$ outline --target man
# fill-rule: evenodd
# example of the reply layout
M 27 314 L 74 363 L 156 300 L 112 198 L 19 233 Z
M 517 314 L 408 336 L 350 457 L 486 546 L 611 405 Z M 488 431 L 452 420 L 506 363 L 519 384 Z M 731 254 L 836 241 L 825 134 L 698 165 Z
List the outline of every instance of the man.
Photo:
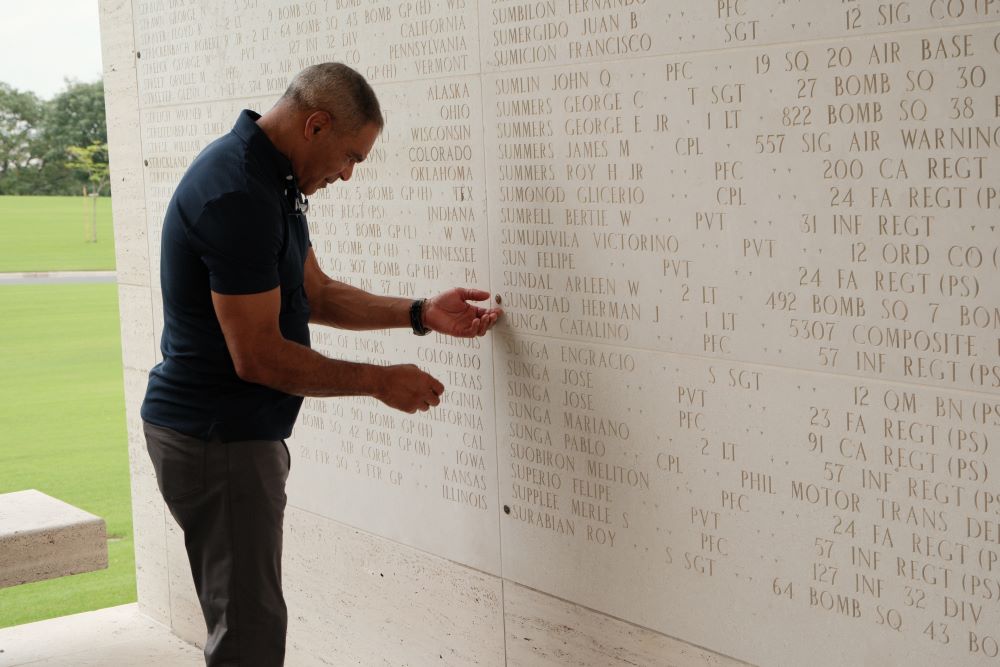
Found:
M 166 503 L 184 533 L 191 569 L 208 630 L 206 665 L 282 665 L 287 615 L 281 588 L 282 523 L 290 458 L 283 439 L 289 436 L 304 396 L 370 396 L 409 414 L 438 405 L 444 386 L 414 365 L 377 366 L 330 359 L 310 349 L 308 322 L 355 330 L 412 327 L 417 335 L 433 331 L 455 336 L 483 336 L 503 311 L 469 304 L 490 298 L 486 291 L 456 288 L 424 301 L 372 295 L 324 276 L 311 247 L 304 212 L 305 197 L 333 183 L 350 178 L 355 165 L 365 160 L 384 123 L 377 98 L 362 76 L 344 64 L 325 63 L 299 73 L 276 105 L 263 116 L 244 110 L 230 133 L 211 143 L 189 166 L 167 208 L 161 243 L 161 284 L 164 306 L 163 361 L 152 370 L 142 411 L 147 447 Z

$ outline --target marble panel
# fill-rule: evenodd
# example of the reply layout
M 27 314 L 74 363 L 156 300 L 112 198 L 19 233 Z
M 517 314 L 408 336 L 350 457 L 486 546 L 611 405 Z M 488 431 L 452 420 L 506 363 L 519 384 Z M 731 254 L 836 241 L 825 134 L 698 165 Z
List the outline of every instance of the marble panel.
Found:
M 274 101 L 242 98 L 222 101 L 208 101 L 196 100 L 188 103 L 158 108 L 143 108 L 138 112 L 141 129 L 143 182 L 146 213 L 143 224 L 148 246 L 149 268 L 155 291 L 159 291 L 160 241 L 164 216 L 171 196 L 189 164 L 206 145 L 232 128 L 241 109 L 248 108 L 260 111 Z
M 308 65 L 334 60 L 353 66 L 375 83 L 421 79 L 425 80 L 479 73 L 478 6 L 470 0 L 421 0 L 416 2 L 333 0 L 307 0 L 288 3 L 280 0 L 242 0 L 234 3 L 200 3 L 181 7 L 163 3 L 148 7 L 135 21 L 135 43 L 139 54 L 139 102 L 143 109 L 200 101 L 231 99 L 247 95 L 276 97 L 284 91 L 291 77 Z
M 862 35 L 891 35 L 898 32 L 933 29 L 966 28 L 973 24 L 1000 21 L 1000 10 L 992 0 L 974 2 L 934 0 L 920 3 L 855 0 L 840 3 L 776 1 L 720 0 L 709 2 L 659 2 L 640 0 L 546 0 L 534 2 L 485 2 L 481 6 L 480 31 L 483 71 L 508 71 L 549 66 L 621 61 L 674 54 L 682 58 L 671 63 L 684 68 L 684 54 L 713 50 L 735 50 L 772 44 L 841 39 Z
M 313 347 L 329 357 L 374 363 L 415 363 L 437 377 L 446 386 L 441 405 L 427 413 L 410 416 L 391 409 L 372 399 L 307 399 L 291 442 L 293 463 L 289 484 L 290 502 L 305 509 L 494 574 L 499 573 L 493 409 L 491 338 L 466 340 L 433 335 L 420 339 L 407 330 L 360 333 L 313 327 Z M 490 268 L 488 242 L 478 81 L 472 77 L 382 85 L 379 90 L 388 124 L 375 147 L 348 183 L 341 183 L 311 198 L 309 215 L 310 233 L 319 264 L 331 277 L 378 294 L 426 297 L 457 285 L 486 286 Z
M 491 234 L 494 288 L 502 293 L 512 332 L 774 364 L 930 385 L 994 392 L 1000 389 L 1000 293 L 995 277 L 1000 267 L 1000 165 L 995 156 L 1000 140 L 1000 98 L 984 81 L 1000 78 L 1000 57 L 971 58 L 971 54 L 1000 54 L 998 28 L 985 26 L 956 31 L 852 38 L 837 44 L 815 43 L 755 48 L 734 59 L 728 52 L 690 54 L 687 81 L 664 58 L 486 76 L 484 85 Z
M 157 364 L 163 361 L 163 353 L 160 349 L 160 341 L 163 336 L 163 295 L 158 286 L 153 288 L 153 344 L 154 346 L 153 353 Z
M 609 667 L 639 665 L 659 665 L 673 667 L 744 667 L 748 664 L 628 623 L 510 582 L 504 582 L 504 622 L 506 631 L 507 665 L 537 667 L 573 664 L 582 667 Z
M 171 515 L 167 511 L 166 520 L 166 555 L 168 570 L 170 605 L 170 628 L 181 638 L 200 647 L 204 647 L 206 639 L 206 627 L 195 589 L 188 558 L 185 550 L 183 533 Z
M 153 318 L 153 333 L 152 338 L 154 346 L 154 357 L 155 363 L 162 362 L 163 358 L 161 347 L 161 341 L 164 324 L 163 297 L 157 281 L 156 286 L 152 290 Z
M 500 579 L 442 558 L 349 527 L 337 522 L 294 507 L 286 513 L 284 572 L 286 602 L 289 609 L 288 664 L 305 666 L 333 664 L 495 666 L 504 665 L 503 610 Z
M 321 0 L 135 4 L 103 0 L 106 59 L 121 276 L 136 289 L 122 292 L 128 391 L 141 398 L 140 373 L 153 363 L 163 316 L 157 284 L 162 213 L 184 169 L 205 144 L 229 130 L 240 108 L 267 109 L 300 67 L 333 58 L 354 65 L 372 81 L 387 113 L 386 131 L 352 180 L 313 198 L 308 223 L 319 262 L 332 277 L 374 292 L 418 297 L 458 284 L 488 285 L 509 313 L 493 337 L 466 343 L 385 331 L 360 333 L 313 328 L 313 346 L 331 357 L 378 363 L 418 363 L 445 382 L 445 404 L 427 414 L 404 416 L 368 399 L 306 400 L 292 440 L 285 579 L 291 613 L 289 655 L 294 664 L 610 664 L 911 665 L 990 664 L 1000 652 L 995 603 L 1000 597 L 1000 496 L 993 483 L 1000 426 L 1000 94 L 1000 4 L 999 0 L 683 2 L 579 0 Z M 150 574 L 139 586 L 161 611 L 165 592 L 174 631 L 197 642 L 205 637 L 179 532 L 150 493 L 148 463 L 135 443 L 132 474 L 144 525 L 167 524 L 138 536 Z M 141 302 L 155 312 L 136 329 L 129 317 Z
M 138 600 L 144 613 L 167 625 L 170 620 L 166 543 L 165 507 L 157 485 L 154 471 L 146 449 L 139 410 L 145 391 L 148 376 L 148 372 L 126 368 L 124 373 L 129 465 L 130 470 L 136 576 Z
M 154 358 L 153 319 L 153 309 L 149 287 L 119 284 L 118 288 L 121 325 L 122 357 L 124 368 L 146 372 L 152 367 Z
M 617 617 L 758 664 L 861 665 L 876 655 L 891 655 L 903 665 L 936 665 L 976 658 L 975 642 L 995 623 L 996 523 L 1000 510 L 990 480 L 998 460 L 992 445 L 1000 434 L 1000 407 L 996 396 L 711 359 L 517 335 L 496 346 L 497 382 L 536 393 L 535 399 L 507 396 L 510 410 L 498 412 L 504 577 Z M 775 628 L 795 628 L 777 640 Z
M 145 231 L 145 198 L 142 165 L 142 150 L 138 117 L 135 107 L 119 106 L 108 104 L 107 118 L 111 167 L 110 180 L 116 251 L 116 271 L 119 283 L 149 286 L 148 247 Z M 104 80 L 106 99 L 133 98 L 135 94 L 135 75 L 133 71 L 106 76 Z
M 99 4 L 99 19 L 101 35 L 102 73 L 107 78 L 117 73 L 132 71 L 131 77 L 134 85 L 135 79 L 133 22 L 134 18 L 132 3 L 127 0 L 102 0 Z M 129 103 L 115 94 L 117 110 L 129 108 Z M 134 105 L 136 101 L 134 93 L 128 100 Z
M 121 285 L 143 286 L 149 292 L 151 284 L 149 266 L 148 241 L 146 231 L 146 210 L 143 206 L 130 207 L 126 204 L 113 204 L 114 235 L 116 248 L 116 280 Z M 126 174 L 124 178 L 138 177 L 141 184 L 141 177 L 134 174 Z
M 134 55 L 131 49 L 131 30 L 127 29 L 127 36 L 112 36 L 103 48 L 105 92 L 110 163 L 110 187 L 113 192 L 112 205 L 116 250 L 116 271 L 119 284 L 149 285 L 148 262 L 148 246 L 145 234 L 144 195 L 142 164 L 142 149 L 136 100 L 137 88 Z M 118 29 L 125 17 L 114 12 L 125 12 L 125 2 L 110 10 L 112 16 L 101 19 L 109 24 L 109 32 Z M 126 27 L 131 25 L 130 13 Z
M 114 191 L 112 202 L 113 206 L 118 205 L 125 209 L 140 209 L 144 207 L 145 196 L 142 165 L 140 136 L 138 120 L 134 110 L 129 114 L 116 117 L 109 117 L 108 124 L 129 122 L 129 126 L 110 131 L 118 134 L 114 142 L 116 154 L 111 158 L 116 166 L 112 169 L 112 179 L 111 186 Z M 137 222 L 130 217 L 127 221 L 129 227 L 134 226 Z

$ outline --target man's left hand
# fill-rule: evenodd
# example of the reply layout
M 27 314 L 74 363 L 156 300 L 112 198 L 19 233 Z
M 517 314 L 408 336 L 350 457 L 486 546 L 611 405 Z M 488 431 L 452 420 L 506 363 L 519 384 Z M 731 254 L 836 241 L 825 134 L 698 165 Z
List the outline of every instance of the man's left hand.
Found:
M 502 308 L 484 308 L 468 303 L 468 301 L 484 301 L 490 299 L 491 293 L 476 289 L 454 288 L 429 299 L 424 303 L 423 322 L 428 329 L 444 334 L 459 337 L 472 337 L 484 335 L 496 322 L 503 313 Z

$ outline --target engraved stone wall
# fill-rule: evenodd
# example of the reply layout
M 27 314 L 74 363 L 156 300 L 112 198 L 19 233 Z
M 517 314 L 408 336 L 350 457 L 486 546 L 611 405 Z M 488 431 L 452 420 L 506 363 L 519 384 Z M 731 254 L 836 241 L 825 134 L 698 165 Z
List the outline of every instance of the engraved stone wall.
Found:
M 1000 659 L 1000 0 L 141 0 L 103 3 L 106 59 L 132 58 L 109 87 L 113 171 L 129 198 L 115 208 L 119 257 L 128 270 L 129 400 L 140 398 L 143 366 L 162 326 L 157 281 L 159 226 L 174 185 L 198 150 L 227 131 L 242 107 L 264 111 L 306 64 L 340 59 L 368 76 L 383 103 L 388 126 L 351 181 L 314 198 L 308 215 L 321 267 L 333 277 L 381 294 L 425 296 L 454 285 L 483 285 L 499 295 L 508 316 L 487 339 L 414 338 L 406 332 L 313 330 L 314 346 L 327 355 L 386 364 L 408 360 L 433 372 L 447 388 L 442 405 L 425 415 L 399 414 L 372 400 L 306 400 L 292 442 L 289 502 L 296 510 L 295 548 L 337 551 L 341 524 L 369 533 L 383 551 L 415 564 L 414 549 L 443 561 L 407 567 L 428 573 L 439 609 L 469 608 L 489 622 L 478 631 L 495 652 L 503 632 L 493 614 L 507 618 L 506 659 L 511 664 L 995 664 Z M 311 594 L 317 584 L 315 553 L 290 568 L 290 590 L 304 591 L 312 616 L 289 629 L 305 661 L 310 634 L 342 611 L 314 601 L 352 600 L 372 574 Z M 167 562 L 176 560 L 148 519 L 164 517 L 152 498 L 136 507 L 150 609 L 191 606 L 170 563 L 169 598 L 157 592 Z M 566 618 L 617 618 L 605 641 L 619 649 L 560 636 Z M 479 571 L 501 600 L 454 591 L 449 568 Z M 450 623 L 403 629 L 448 647 Z M 134 491 L 151 492 L 140 456 Z M 377 636 L 354 636 L 378 657 Z

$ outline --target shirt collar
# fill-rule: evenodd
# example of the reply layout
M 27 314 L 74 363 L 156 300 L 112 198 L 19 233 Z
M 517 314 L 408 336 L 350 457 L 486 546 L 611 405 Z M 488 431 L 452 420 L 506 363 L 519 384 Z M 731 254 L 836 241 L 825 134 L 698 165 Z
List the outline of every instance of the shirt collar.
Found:
M 240 114 L 233 128 L 232 132 L 242 139 L 248 145 L 248 152 L 256 157 L 264 168 L 273 173 L 283 186 L 294 177 L 290 160 L 275 147 L 266 134 L 256 122 L 261 116 L 252 110 L 244 109 Z

